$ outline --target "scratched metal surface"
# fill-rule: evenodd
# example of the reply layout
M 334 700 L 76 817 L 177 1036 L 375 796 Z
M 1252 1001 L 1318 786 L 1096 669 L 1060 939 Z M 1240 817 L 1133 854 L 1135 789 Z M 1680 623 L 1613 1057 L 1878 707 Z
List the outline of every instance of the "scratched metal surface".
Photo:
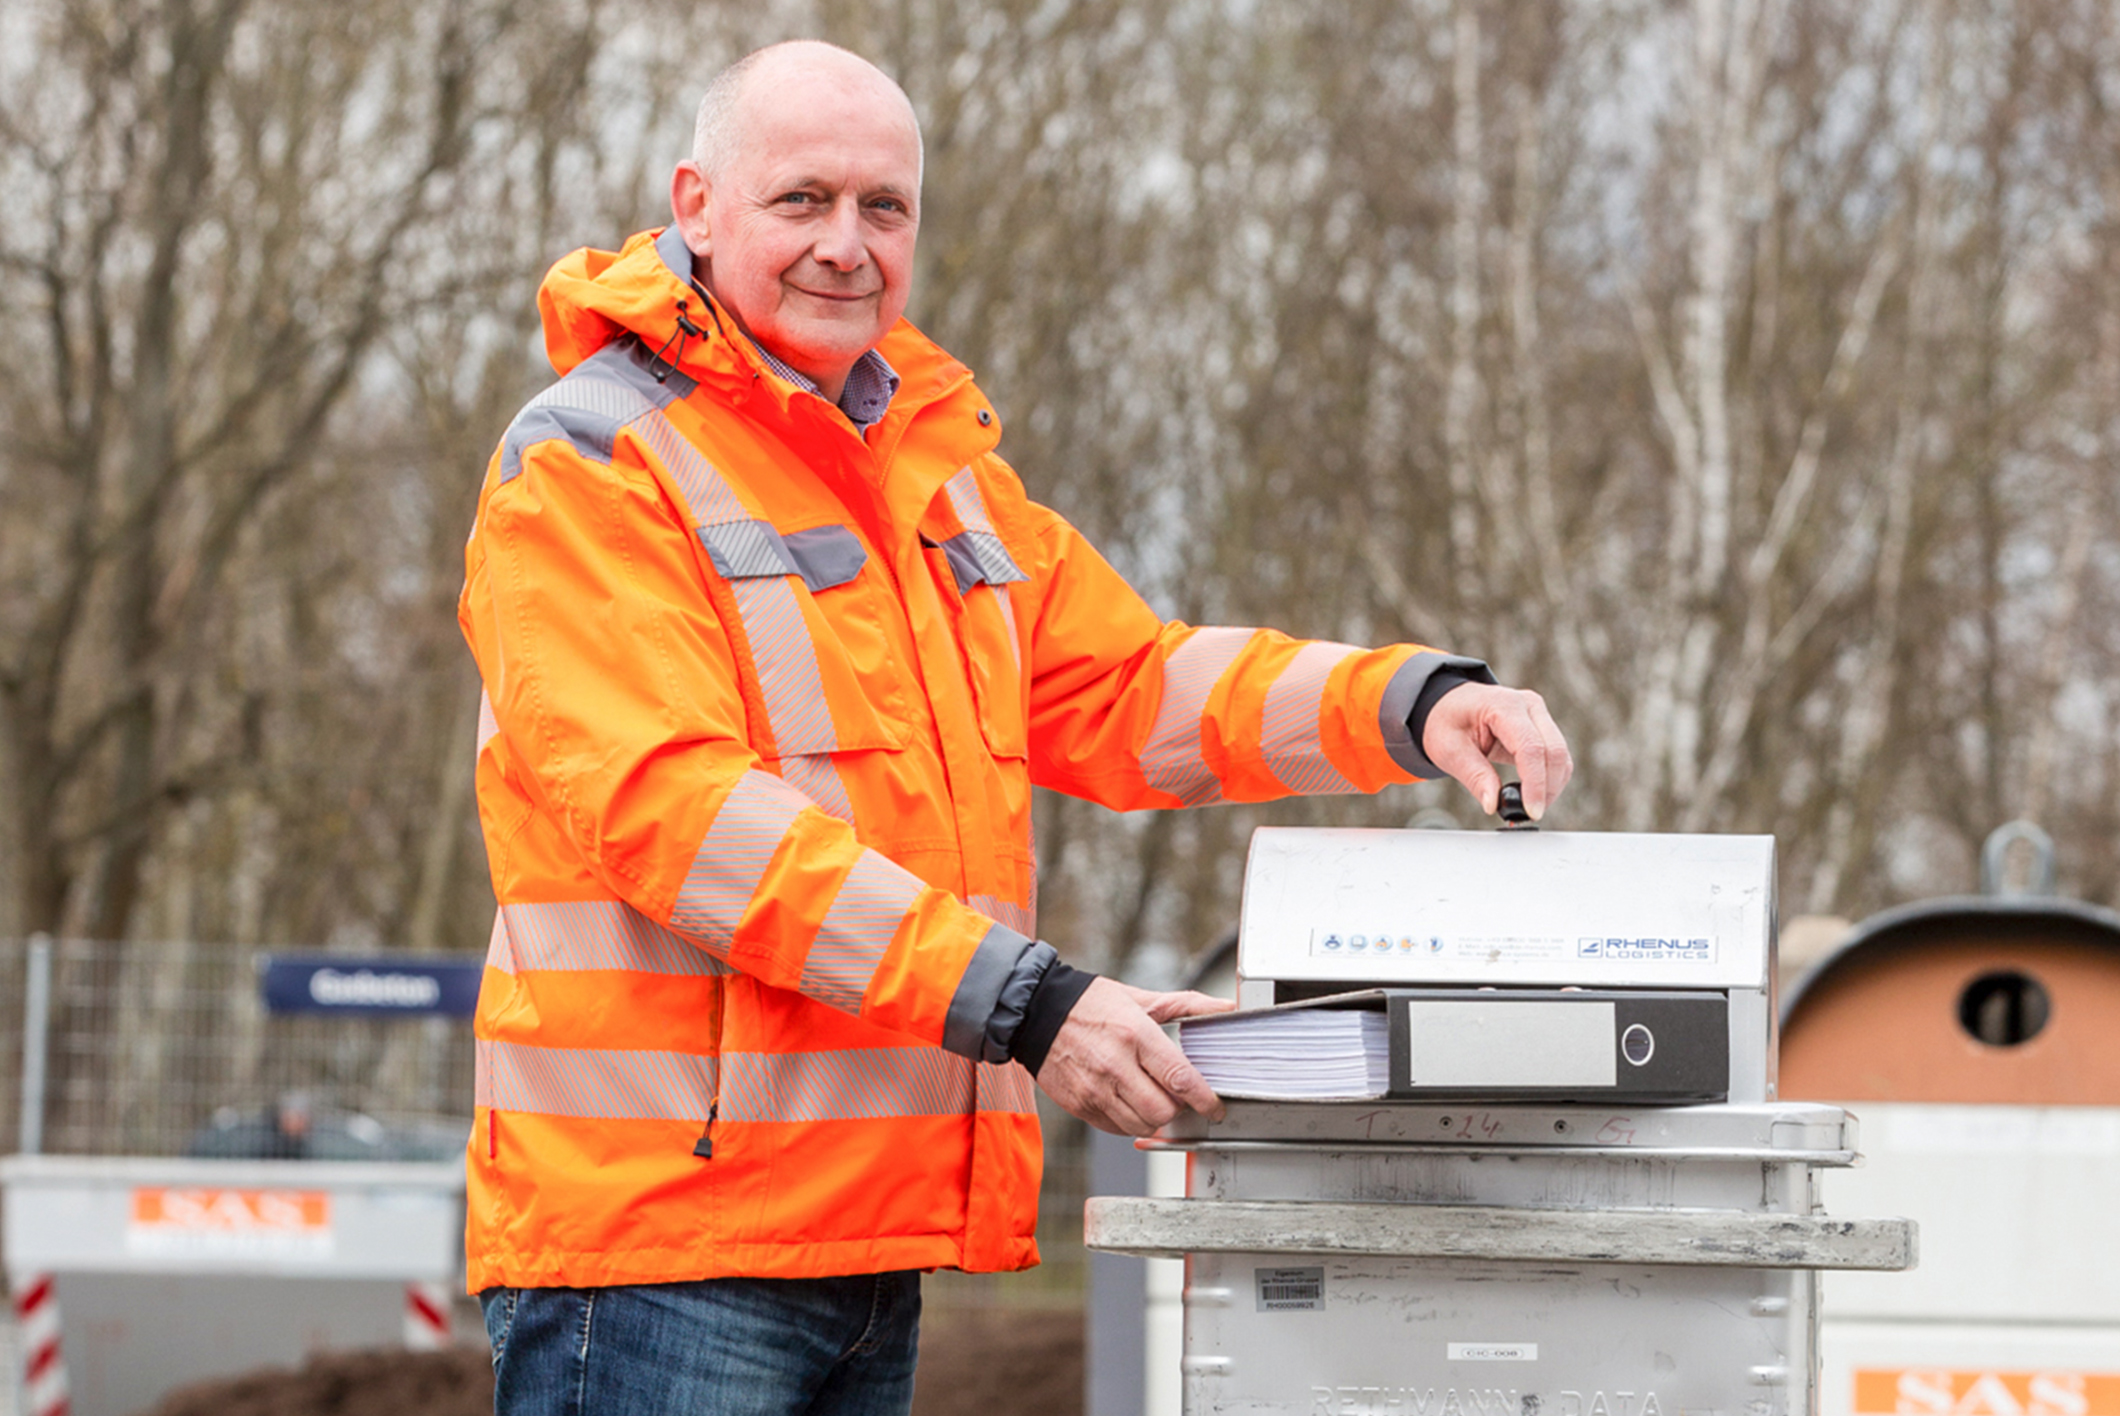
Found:
M 1188 1269 L 1184 1387 L 1187 1416 L 1675 1416 L 1712 1411 L 1727 1416 L 1800 1416 L 1809 1406 L 1811 1356 L 1807 1320 L 1817 1279 L 1805 1272 L 1606 1265 L 1555 1266 L 1450 1264 L 1370 1258 L 1316 1258 L 1315 1305 L 1306 1308 L 1286 1254 L 1194 1255 Z

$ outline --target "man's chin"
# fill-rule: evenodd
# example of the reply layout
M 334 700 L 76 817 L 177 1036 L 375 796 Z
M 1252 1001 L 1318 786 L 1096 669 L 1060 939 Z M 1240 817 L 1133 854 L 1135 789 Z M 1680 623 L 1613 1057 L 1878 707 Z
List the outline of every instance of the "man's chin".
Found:
M 776 331 L 778 339 L 768 338 L 761 341 L 785 362 L 799 369 L 849 367 L 878 343 L 886 331 L 876 325 L 872 318 L 842 322 L 804 321 L 801 325 Z

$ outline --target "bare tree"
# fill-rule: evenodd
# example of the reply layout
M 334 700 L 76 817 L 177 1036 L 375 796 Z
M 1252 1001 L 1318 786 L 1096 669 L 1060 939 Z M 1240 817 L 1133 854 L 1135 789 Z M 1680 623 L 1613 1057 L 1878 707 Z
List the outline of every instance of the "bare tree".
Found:
M 707 73 L 759 42 L 817 32 L 878 57 L 922 107 L 930 161 L 915 319 L 980 372 L 1032 492 L 1077 520 L 1167 615 L 1367 642 L 1409 637 L 1479 654 L 1550 696 L 1584 763 L 1558 825 L 1776 832 L 1796 903 L 1848 913 L 1967 881 L 1978 839 L 2005 815 L 2034 813 L 2063 839 L 2065 879 L 2101 898 L 2120 890 L 2120 574 L 2112 470 L 2120 411 L 2119 34 L 2100 0 L 1863 5 L 1847 0 L 1714 0 L 1582 8 L 1548 0 L 1355 0 L 1331 7 L 1162 5 L 1133 0 L 796 0 L 643 19 L 588 0 L 376 0 L 299 14 L 226 0 L 40 0 L 10 12 L 1 123 L 0 302 L 19 374 L 0 389 L 0 801 L 10 927 L 470 948 L 489 917 L 466 761 L 475 688 L 452 621 L 460 538 L 492 442 L 541 379 L 533 288 L 551 259 L 665 220 L 662 186 Z M 1121 969 L 1164 967 L 1229 926 L 1245 833 L 1259 821 L 1390 825 L 1459 798 L 1430 786 L 1353 799 L 1124 817 L 1050 797 L 1037 804 L 1047 932 L 1084 958 Z
M 270 497 L 316 457 L 338 408 L 410 287 L 403 265 L 412 235 L 433 216 L 443 181 L 465 158 L 475 113 L 467 68 L 504 20 L 460 5 L 441 12 L 384 6 L 247 15 L 241 0 L 173 0 L 141 7 L 54 4 L 38 17 L 45 41 L 37 84 L 13 87 L 5 116 L 11 189 L 25 196 L 5 235 L 9 325 L 26 337 L 9 390 L 5 491 L 14 534 L 3 547 L 10 613 L 0 663 L 13 875 L 8 907 L 17 926 L 120 935 L 130 924 L 154 834 L 172 806 L 213 791 L 255 746 L 255 702 L 194 677 L 200 637 L 222 606 L 230 560 Z

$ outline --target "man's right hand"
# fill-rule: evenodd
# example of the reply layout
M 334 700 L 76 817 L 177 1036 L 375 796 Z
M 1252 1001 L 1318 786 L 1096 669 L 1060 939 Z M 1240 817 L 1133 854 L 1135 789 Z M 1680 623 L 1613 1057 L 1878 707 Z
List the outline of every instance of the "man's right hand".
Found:
M 1423 728 L 1423 751 L 1436 766 L 1466 787 L 1489 816 L 1497 812 L 1501 782 L 1490 761 L 1509 761 L 1517 767 L 1525 808 L 1534 822 L 1541 819 L 1572 777 L 1573 761 L 1565 740 L 1538 693 L 1470 681 L 1443 692 L 1429 712 Z
M 1121 1135 L 1148 1136 L 1187 1107 L 1219 1121 L 1225 1107 L 1176 1044 L 1157 1025 L 1183 1017 L 1231 1010 L 1235 1004 L 1194 992 L 1154 993 L 1100 977 L 1083 993 L 1060 1028 L 1037 1075 L 1038 1084 L 1065 1110 L 1099 1129 Z

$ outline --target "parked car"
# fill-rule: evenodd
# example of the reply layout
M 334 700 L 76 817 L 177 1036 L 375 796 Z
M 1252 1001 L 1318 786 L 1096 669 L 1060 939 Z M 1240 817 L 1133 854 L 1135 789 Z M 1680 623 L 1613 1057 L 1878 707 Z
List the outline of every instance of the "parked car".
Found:
M 235 1107 L 223 1107 L 187 1141 L 186 1157 L 224 1159 L 283 1159 L 329 1161 L 434 1161 L 455 1159 L 462 1154 L 470 1129 L 469 1120 L 439 1117 L 393 1118 L 389 1123 L 359 1112 L 315 1107 L 305 1093 L 287 1093 L 274 1106 L 246 1111 Z

